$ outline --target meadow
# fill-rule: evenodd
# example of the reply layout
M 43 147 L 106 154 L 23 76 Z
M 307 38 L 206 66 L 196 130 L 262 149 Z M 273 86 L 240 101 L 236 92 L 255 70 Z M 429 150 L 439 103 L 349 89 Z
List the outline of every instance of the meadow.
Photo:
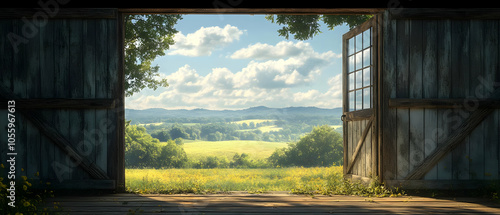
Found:
M 182 146 L 187 155 L 189 159 L 198 160 L 204 157 L 209 156 L 228 157 L 226 158 L 230 159 L 237 153 L 239 154 L 244 153 L 248 154 L 250 158 L 260 160 L 268 158 L 277 148 L 287 147 L 289 145 L 285 142 L 268 142 L 264 141 L 242 140 L 220 141 L 185 140 Z M 162 144 L 167 144 L 163 142 Z
M 342 173 L 343 166 L 333 166 L 331 167 L 317 167 L 305 168 L 301 167 L 279 168 L 257 169 L 126 169 L 126 189 L 128 192 L 144 194 L 149 193 L 174 194 L 183 193 L 194 193 L 198 194 L 217 193 L 225 193 L 231 191 L 245 191 L 251 193 L 262 193 L 274 191 L 287 191 L 293 194 L 348 195 L 375 196 L 379 197 L 386 196 L 400 196 L 405 194 L 398 190 L 389 190 L 379 184 L 373 183 L 369 185 L 363 185 L 359 183 L 350 182 L 344 179 Z
M 325 192 L 328 186 L 328 182 L 331 177 L 339 175 L 341 178 L 342 166 L 336 166 L 334 167 L 323 167 L 303 168 L 299 167 L 285 168 L 253 169 L 126 169 L 126 187 L 128 192 L 147 193 L 165 193 L 169 194 L 180 193 L 214 193 L 232 191 L 265 192 L 270 191 Z

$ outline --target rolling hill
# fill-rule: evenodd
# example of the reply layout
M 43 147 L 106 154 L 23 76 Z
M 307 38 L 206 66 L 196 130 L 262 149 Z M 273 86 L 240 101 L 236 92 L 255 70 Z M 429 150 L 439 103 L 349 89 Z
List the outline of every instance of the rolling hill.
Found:
M 288 118 L 288 116 L 311 116 L 318 117 L 325 116 L 332 117 L 330 116 L 339 117 L 342 115 L 342 108 L 327 109 L 314 107 L 297 107 L 275 108 L 271 108 L 263 106 L 258 106 L 246 109 L 238 110 L 219 110 L 197 109 L 188 110 L 186 109 L 169 110 L 160 108 L 154 108 L 141 110 L 129 109 L 125 109 L 125 116 L 127 120 L 146 122 L 154 122 L 153 120 L 159 119 L 178 118 L 232 118 L 236 117 L 247 118 L 264 118 L 268 119 L 283 118 Z

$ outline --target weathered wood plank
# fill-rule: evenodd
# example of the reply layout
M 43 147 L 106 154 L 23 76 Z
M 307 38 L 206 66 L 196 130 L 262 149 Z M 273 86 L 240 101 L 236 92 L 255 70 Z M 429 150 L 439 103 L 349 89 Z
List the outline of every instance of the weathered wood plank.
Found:
M 381 135 L 379 143 L 381 148 L 380 161 L 380 177 L 385 180 L 395 179 L 397 170 L 397 160 L 393 158 L 396 153 L 396 132 L 394 132 L 396 127 L 396 109 L 389 109 L 388 104 L 388 100 L 391 98 L 396 98 L 396 51 L 396 43 L 397 39 L 396 28 L 396 21 L 391 19 L 390 18 L 390 12 L 385 12 L 383 18 L 383 42 L 384 46 L 383 51 L 383 69 L 380 71 L 381 75 L 381 79 L 382 91 L 380 100 L 381 114 L 380 118 L 382 121 L 380 130 Z
M 491 109 L 479 109 L 475 111 L 464 121 L 461 124 L 448 138 L 443 144 L 438 146 L 434 152 L 421 164 L 417 167 L 411 171 L 405 179 L 410 180 L 421 179 L 427 172 L 433 166 L 445 155 L 450 152 L 454 150 L 457 146 L 461 144 L 465 144 L 463 141 L 484 119 L 486 117 L 494 111 Z M 468 176 L 458 175 L 457 178 L 468 178 Z M 462 168 L 468 168 L 467 166 Z
M 424 34 L 423 37 L 423 75 L 422 79 L 423 85 L 423 91 L 422 98 L 438 98 L 438 87 L 437 54 L 437 21 L 432 21 L 430 20 L 423 23 Z M 424 109 L 424 156 L 426 157 L 437 147 L 437 125 L 438 111 L 434 109 Z M 435 166 L 426 174 L 425 179 L 437 179 L 437 166 Z
M 11 43 L 8 38 L 9 34 L 13 31 L 13 25 L 12 20 L 0 20 L 0 57 L 0 73 L 2 78 L 0 78 L 0 85 L 6 88 L 11 89 L 12 66 L 12 62 L 13 54 L 14 50 Z M 0 162 L 6 166 L 8 166 L 6 162 L 9 158 L 7 158 L 7 154 L 8 150 L 6 139 L 1 141 L 6 145 L 0 148 Z M 8 132 L 7 129 L 8 121 L 2 117 L 5 120 L 0 120 L 0 137 L 7 137 Z M 6 117 L 9 112 L 5 109 L 0 109 L 0 115 Z M 1 171 L 1 177 L 7 178 L 7 171 Z M 0 105 L 2 107 L 7 106 L 7 102 L 2 102 Z
M 397 179 L 401 179 L 405 177 L 409 173 L 410 165 L 410 157 L 409 134 L 409 109 L 398 109 L 397 112 L 397 128 L 396 132 L 397 138 L 396 137 L 397 147 L 397 153 L 396 157 L 397 161 Z
M 500 108 L 500 101 L 497 99 L 483 99 L 469 98 L 463 97 L 465 98 L 445 98 L 425 99 L 421 99 L 399 98 L 389 99 L 389 108 L 421 108 L 440 109 L 457 108 L 455 109 L 475 108 L 481 108 L 487 106 L 493 108 Z
M 108 98 L 108 92 L 110 87 L 108 83 L 108 73 L 107 42 L 106 38 L 107 30 L 107 20 L 99 20 L 96 24 L 97 35 L 96 36 L 96 57 L 95 66 L 96 64 L 95 82 L 96 92 L 95 97 L 97 98 L 104 99 Z M 95 139 L 95 144 L 96 158 L 95 156 L 96 163 L 103 171 L 107 172 L 107 146 L 108 142 L 107 137 L 106 128 L 102 127 L 101 128 L 102 122 L 107 121 L 107 110 L 95 110 L 95 120 L 96 126 L 94 131 Z
M 47 121 L 40 117 L 41 115 L 40 111 L 23 111 L 19 111 L 38 128 L 40 132 L 44 134 L 52 143 L 56 145 L 68 155 L 72 159 L 80 166 L 96 179 L 108 179 L 105 173 L 97 166 L 84 157 L 83 157 L 78 153 L 82 150 L 77 150 L 72 147 L 67 139 L 60 134 L 58 130 L 54 129 L 53 124 Z M 0 97 L 9 97 L 15 99 L 18 97 L 0 85 Z
M 408 76 L 409 90 L 409 98 L 420 99 L 423 97 L 423 83 L 422 79 L 423 73 L 423 24 L 422 20 L 411 20 L 410 25 L 410 41 L 409 72 Z M 423 139 L 424 133 L 424 111 L 421 109 L 410 109 L 409 113 L 409 169 L 410 171 L 424 159 L 424 143 Z
M 396 75 L 397 79 L 396 88 L 396 98 L 409 98 L 409 66 L 410 48 L 409 44 L 410 32 L 410 22 L 406 20 L 397 20 L 397 31 L 396 52 L 397 56 L 396 65 Z M 401 110 L 397 110 L 397 119 L 396 134 L 397 148 L 396 152 L 397 160 L 397 178 L 404 178 L 408 172 L 409 168 L 409 111 L 400 109 Z
M 58 4 L 53 6 L 48 2 L 48 8 L 4 8 L 0 9 L 0 19 L 23 18 L 29 19 L 30 22 L 34 17 L 49 17 L 52 19 L 68 19 L 70 18 L 75 19 L 79 18 L 84 19 L 112 19 L 116 17 L 117 10 L 115 9 L 86 8 L 61 8 Z M 45 9 L 47 9 L 50 11 L 57 11 L 47 13 Z
M 374 128 L 375 120 L 373 120 L 374 116 L 372 119 L 366 121 L 366 125 L 365 130 L 370 130 L 366 136 L 365 140 L 364 149 L 364 162 L 365 166 L 364 171 L 364 175 L 362 176 L 369 177 L 375 176 L 373 171 L 372 168 L 372 163 L 375 162 L 372 158 L 372 150 L 373 142 L 371 142 L 375 139 L 373 133 L 374 135 Z
M 316 196 L 312 198 L 301 195 L 290 195 L 270 194 L 252 195 L 248 194 L 208 195 L 203 196 L 197 195 L 151 195 L 117 194 L 118 195 L 95 196 L 85 197 L 65 196 L 56 198 L 46 203 L 60 202 L 63 212 L 68 211 L 72 214 L 83 213 L 101 213 L 112 214 L 117 212 L 124 213 L 132 211 L 143 213 L 151 212 L 173 214 L 179 213 L 230 214 L 287 214 L 344 213 L 355 214 L 378 213 L 384 214 L 405 213 L 466 213 L 496 213 L 500 211 L 498 204 L 488 200 L 476 198 L 448 198 L 440 199 L 411 196 L 402 198 L 370 198 L 355 196 Z
M 484 77 L 484 63 L 485 59 L 484 52 L 484 21 L 478 20 L 470 20 L 470 59 L 469 84 L 469 88 L 467 93 L 468 97 L 477 98 L 476 91 L 477 87 L 480 86 L 480 82 L 477 77 Z M 484 179 L 484 137 L 483 139 L 484 120 L 471 133 L 469 137 L 469 163 L 469 179 Z M 467 106 L 465 110 L 472 111 L 479 107 L 471 106 Z
M 53 82 L 54 88 L 53 96 L 59 98 L 69 98 L 69 75 L 68 73 L 70 65 L 69 46 L 69 28 L 67 20 L 51 20 L 55 23 L 54 36 L 54 55 L 55 67 L 54 74 L 55 78 Z M 70 125 L 69 112 L 66 110 L 62 109 L 53 111 L 53 116 L 52 121 L 55 129 L 64 137 L 68 140 L 69 134 L 69 123 Z M 61 166 L 58 168 L 53 168 L 59 180 L 66 180 L 70 179 L 71 174 L 63 174 L 69 171 L 70 166 Z M 67 159 L 63 151 L 62 151 L 57 148 L 54 152 L 54 159 L 52 162 L 62 162 Z
M 56 66 L 54 62 L 55 57 L 54 54 L 54 46 L 55 48 L 54 40 L 55 22 L 50 21 L 45 25 L 40 27 L 40 38 L 41 36 L 40 45 L 40 75 L 41 79 L 40 84 L 41 94 L 41 98 L 52 98 L 54 95 L 54 84 L 55 76 L 54 72 Z M 51 142 L 46 136 L 41 136 L 41 163 L 40 176 L 44 179 L 55 179 L 56 175 L 53 166 L 55 146 Z M 44 110 L 40 112 L 42 113 L 41 120 L 51 120 L 53 116 L 53 112 L 49 110 Z
M 451 68 L 454 73 L 451 77 L 452 84 L 451 93 L 451 98 L 461 98 L 466 97 L 469 90 L 470 60 L 470 21 L 453 21 L 451 26 L 452 34 L 452 63 Z M 462 141 L 464 141 L 464 144 L 460 144 L 453 150 L 452 155 L 453 166 L 452 173 L 453 178 L 458 179 L 469 179 L 469 149 L 470 145 L 469 141 L 469 137 L 465 137 Z M 468 113 L 462 110 L 456 110 L 451 114 L 449 115 L 448 122 L 452 124 L 452 129 L 462 122 L 468 115 Z
M 438 99 L 445 99 L 450 98 L 451 92 L 451 53 L 451 21 L 447 20 L 438 22 L 437 51 L 438 73 Z M 444 115 L 449 110 L 438 109 L 437 128 L 436 132 L 438 140 L 438 146 L 444 144 L 444 141 L 450 132 L 449 125 L 446 118 Z M 452 167 L 452 157 L 450 153 L 444 157 L 437 165 L 438 173 L 438 178 L 443 180 L 450 179 L 452 175 L 451 171 Z
M 70 41 L 70 65 L 72 65 L 69 69 L 69 75 L 70 97 L 72 99 L 79 98 L 83 98 L 84 91 L 83 84 L 84 77 L 83 72 L 83 48 L 84 50 L 83 41 L 83 19 L 75 19 L 70 21 L 69 27 Z M 83 110 L 73 109 L 69 109 L 69 117 L 71 118 L 71 122 L 69 126 L 69 131 L 70 135 L 69 140 L 72 147 L 76 148 L 84 144 L 83 133 Z M 88 174 L 80 168 L 79 168 L 70 160 L 66 160 L 62 163 L 68 166 L 73 179 L 82 179 L 86 176 L 88 179 Z M 82 106 L 87 106 L 87 103 L 79 99 L 76 103 Z M 88 108 L 96 108 L 93 104 L 92 107 L 85 107 Z
M 16 108 L 23 109 L 108 109 L 116 107 L 116 100 L 103 98 L 104 99 L 90 99 L 68 98 L 54 98 L 40 99 L 38 95 L 37 97 L 32 98 L 28 99 L 20 99 L 16 101 Z M 2 99 L 0 102 L 5 102 L 8 100 Z M 0 107 L 1 109 L 5 109 L 7 107 Z M 35 85 L 32 87 L 36 89 Z
M 360 177 L 361 176 L 366 176 L 366 149 L 365 151 L 366 145 L 370 144 L 368 143 L 367 142 L 367 138 L 366 138 L 370 133 L 371 130 L 367 131 L 365 136 L 365 131 L 367 127 L 367 120 L 363 120 L 361 124 L 360 131 L 359 135 L 361 135 L 360 140 L 362 139 L 361 148 L 361 156 L 358 158 L 359 162 L 358 161 L 359 168 L 358 168 Z
M 115 160 L 114 169 L 115 167 L 117 172 L 116 183 L 116 190 L 119 192 L 124 192 L 125 190 L 125 139 L 124 135 L 125 131 L 125 87 L 124 56 L 125 51 L 124 50 L 125 45 L 124 44 L 125 31 L 124 26 L 124 14 L 120 13 L 116 19 L 118 31 L 118 50 L 119 48 L 118 57 L 118 62 L 117 69 L 118 73 L 117 77 L 118 77 L 116 97 L 114 98 L 118 99 L 117 108 L 115 108 L 116 118 L 116 140 L 117 148 L 114 154 L 117 156 Z
M 83 73 L 84 77 L 83 81 L 84 87 L 84 98 L 89 99 L 95 99 L 96 91 L 96 82 L 95 84 L 96 76 L 96 57 L 97 53 L 96 48 L 96 38 L 97 30 L 96 28 L 97 20 L 84 20 L 83 25 L 83 38 L 85 38 L 83 44 Z M 92 109 L 87 109 L 89 110 L 84 110 L 84 116 L 83 121 L 84 127 L 83 129 L 84 133 L 83 140 L 84 140 L 83 144 L 82 156 L 88 159 L 93 163 L 95 163 L 96 153 L 97 148 L 95 142 L 95 136 L 93 136 L 96 126 L 96 110 Z
M 41 85 L 40 80 L 41 80 L 40 67 L 40 33 L 37 33 L 36 33 L 25 46 L 28 51 L 27 62 L 29 62 L 27 65 L 27 74 L 26 78 L 27 88 L 27 99 L 34 98 L 38 98 L 41 96 L 40 89 Z M 26 134 L 28 143 L 27 156 L 27 176 L 32 177 L 36 179 L 40 178 L 39 172 L 41 167 L 41 138 L 42 134 L 38 130 L 31 122 L 28 122 Z M 38 27 L 40 23 L 39 21 L 33 21 L 34 26 L 32 27 L 38 32 L 39 32 L 40 28 Z M 19 100 L 16 100 L 16 107 L 18 109 L 17 104 Z
M 498 72 L 499 64 L 499 51 L 500 47 L 498 35 L 499 35 L 499 20 L 490 20 L 485 21 L 484 38 L 484 80 L 491 80 L 487 81 L 481 82 L 480 89 L 482 88 L 482 92 L 476 88 L 475 96 L 479 98 L 487 98 L 494 88 L 494 84 L 495 76 Z M 499 109 L 497 109 L 491 116 L 486 119 L 483 132 L 484 140 L 484 160 L 485 164 L 484 168 L 485 174 L 485 179 L 499 179 L 499 146 L 500 142 L 499 133 L 500 128 Z
M 118 27 L 116 19 L 108 20 L 107 37 L 108 51 L 107 49 L 108 62 L 108 66 L 107 70 L 109 89 L 107 94 L 107 98 L 112 98 L 116 100 L 119 89 L 118 80 L 118 59 L 120 51 L 118 45 L 118 41 L 115 39 L 119 37 L 118 31 Z M 117 174 L 118 174 L 117 160 L 119 159 L 118 153 L 117 142 L 117 134 L 118 120 L 116 116 L 117 114 L 114 108 L 107 111 L 107 121 L 106 125 L 105 125 L 108 137 L 107 136 L 108 141 L 107 158 L 108 159 L 107 166 L 108 176 L 114 179 L 118 178 Z
M 26 82 L 27 70 L 26 59 L 28 55 L 28 51 L 26 46 L 20 46 L 18 52 L 14 53 L 13 57 L 12 68 L 12 92 L 19 97 L 26 98 L 27 94 L 27 86 Z M 16 138 L 15 151 L 17 153 L 16 160 L 16 178 L 21 178 L 21 176 L 26 176 L 27 162 L 27 122 L 23 115 L 17 114 L 15 118 L 15 122 L 16 130 L 15 134 Z M 22 35 L 22 30 L 23 22 L 20 20 L 14 20 L 13 33 L 18 35 Z

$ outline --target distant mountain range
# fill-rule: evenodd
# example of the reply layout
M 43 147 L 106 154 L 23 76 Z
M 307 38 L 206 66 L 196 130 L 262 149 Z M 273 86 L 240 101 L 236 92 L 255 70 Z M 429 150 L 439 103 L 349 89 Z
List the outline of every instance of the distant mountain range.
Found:
M 232 117 L 285 117 L 289 115 L 316 116 L 336 116 L 340 117 L 342 114 L 342 108 L 327 109 L 314 107 L 297 107 L 275 108 L 271 108 L 263 106 L 258 106 L 246 109 L 238 110 L 219 110 L 197 109 L 188 110 L 184 109 L 169 110 L 160 108 L 154 108 L 141 110 L 129 109 L 125 109 L 125 118 L 128 120 L 144 120 L 162 118 L 197 118 L 204 117 L 208 118 L 215 117 L 225 118 Z

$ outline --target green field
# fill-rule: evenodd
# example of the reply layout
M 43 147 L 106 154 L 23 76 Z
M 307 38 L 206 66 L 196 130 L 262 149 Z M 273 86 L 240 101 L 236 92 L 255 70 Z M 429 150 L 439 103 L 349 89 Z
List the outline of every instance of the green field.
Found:
M 265 119 L 248 119 L 250 120 L 245 120 L 235 121 L 231 123 L 240 124 L 244 124 L 242 123 L 250 124 L 252 122 L 255 124 L 265 122 L 272 122 L 277 120 Z
M 126 169 L 126 188 L 128 192 L 147 193 L 196 193 L 238 191 L 248 191 L 252 192 L 273 191 L 315 192 L 323 193 L 328 191 L 329 181 L 342 179 L 342 166 L 335 167 L 325 167 L 303 168 L 299 167 L 289 168 L 249 169 L 167 169 L 161 170 L 149 169 Z
M 239 154 L 244 153 L 248 154 L 251 158 L 256 159 L 264 159 L 268 157 L 278 148 L 282 148 L 288 146 L 288 144 L 284 142 L 270 142 L 260 141 L 244 140 L 222 141 L 205 141 L 198 140 L 194 141 L 187 141 L 182 145 L 189 159 L 197 160 L 203 157 L 212 156 L 224 156 L 230 159 L 234 156 L 235 152 Z

